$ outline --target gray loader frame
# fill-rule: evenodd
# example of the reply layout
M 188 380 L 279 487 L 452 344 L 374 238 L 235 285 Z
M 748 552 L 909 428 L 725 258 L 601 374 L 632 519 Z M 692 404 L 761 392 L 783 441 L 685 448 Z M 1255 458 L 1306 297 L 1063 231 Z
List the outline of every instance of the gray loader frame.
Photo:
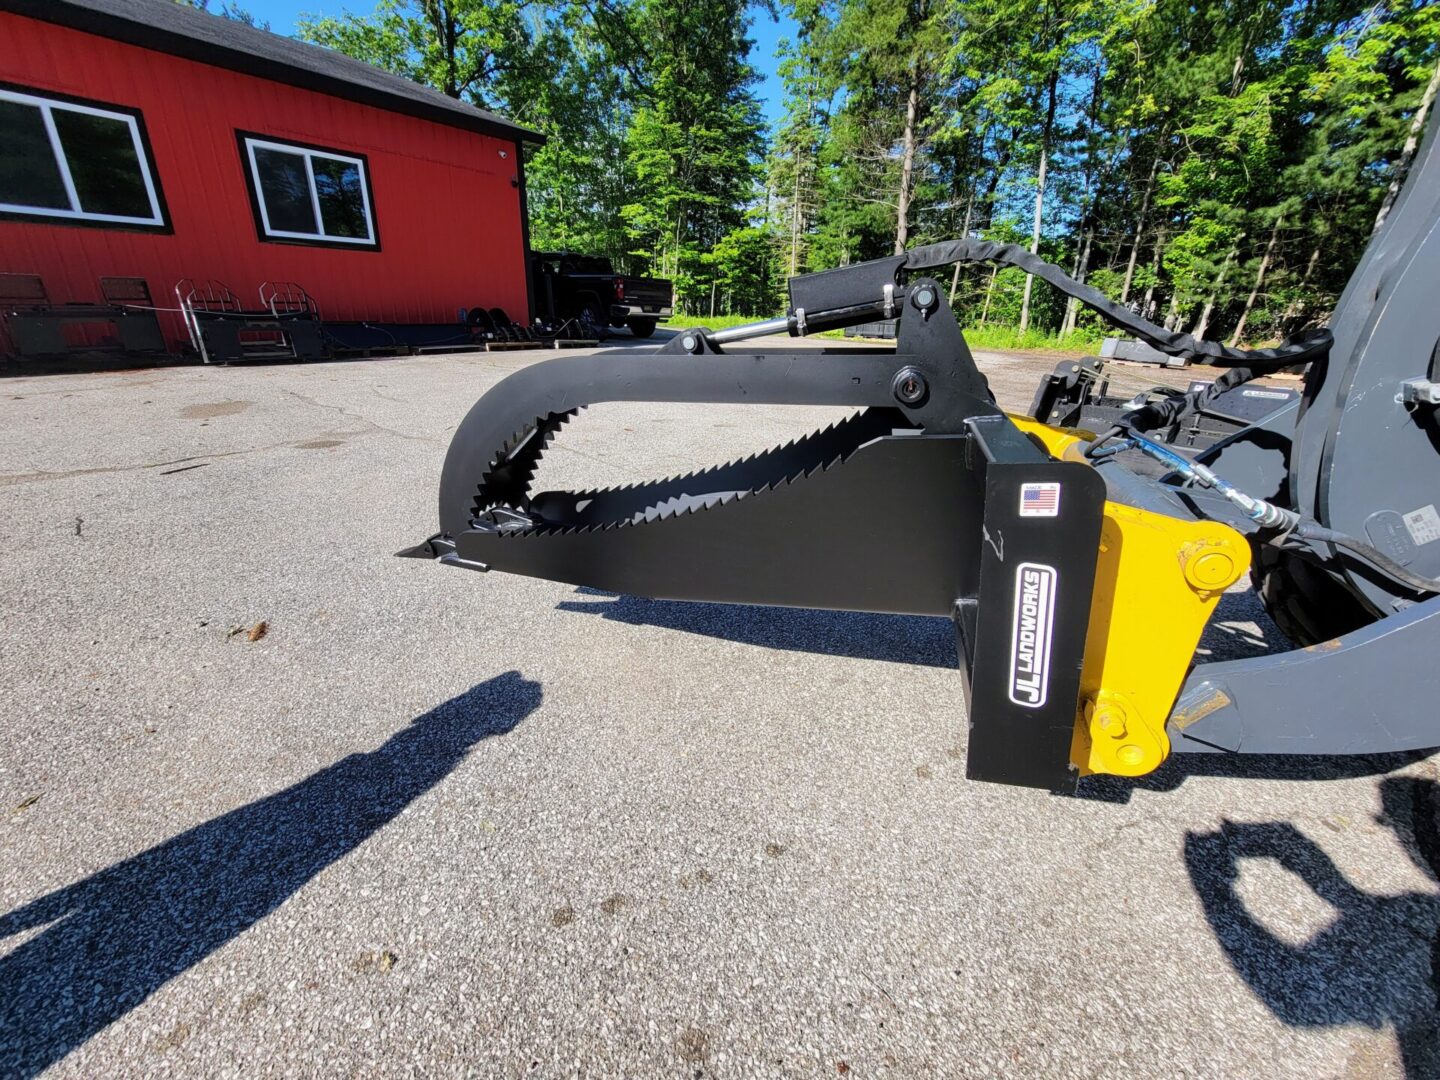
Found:
M 1440 171 L 1436 118 L 1432 116 L 1427 135 L 1413 163 L 1401 195 L 1349 281 L 1329 324 L 1334 340 L 1328 361 L 1310 366 L 1302 400 L 1203 454 L 1201 461 L 1245 491 L 1284 502 L 1329 527 L 1365 539 L 1406 568 L 1429 577 L 1440 577 L 1440 537 L 1428 539 L 1428 523 L 1440 506 Z M 1336 637 L 1286 653 L 1196 666 L 1182 690 L 1168 725 L 1174 751 L 1291 754 L 1353 754 L 1423 749 L 1440 745 L 1440 595 L 1418 601 L 1386 577 L 1333 558 L 1323 564 L 1327 595 L 1310 597 L 1312 604 L 1360 604 L 1375 621 Z

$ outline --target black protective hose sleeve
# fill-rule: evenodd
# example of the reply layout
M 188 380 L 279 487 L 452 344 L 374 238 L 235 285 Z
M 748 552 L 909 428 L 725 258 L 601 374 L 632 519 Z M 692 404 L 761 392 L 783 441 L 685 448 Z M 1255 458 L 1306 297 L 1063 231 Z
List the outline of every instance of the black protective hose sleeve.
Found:
M 1362 542 L 1351 536 L 1323 526 L 1312 520 L 1302 519 L 1289 534 L 1301 539 L 1331 544 L 1344 550 L 1373 565 L 1382 572 L 1417 592 L 1440 594 L 1440 580 L 1425 577 L 1414 573 L 1370 545 Z
M 1068 295 L 1074 297 L 1155 348 L 1170 355 L 1204 359 L 1210 365 L 1222 367 L 1246 366 L 1258 374 L 1288 366 L 1308 363 L 1325 355 L 1333 342 L 1329 330 L 1322 328 L 1307 330 L 1272 349 L 1237 349 L 1166 329 L 1144 320 L 1092 287 L 1072 279 L 1058 267 L 1043 260 L 1018 245 L 968 238 L 951 240 L 909 250 L 904 267 L 911 271 L 930 270 L 959 262 L 990 262 L 1015 266 L 1046 281 Z
M 1160 430 L 1168 427 L 1193 412 L 1202 411 L 1223 394 L 1258 377 L 1262 373 L 1251 367 L 1231 367 L 1208 386 L 1186 393 L 1178 393 L 1150 403 L 1126 416 L 1123 422 L 1124 426 L 1141 433 Z

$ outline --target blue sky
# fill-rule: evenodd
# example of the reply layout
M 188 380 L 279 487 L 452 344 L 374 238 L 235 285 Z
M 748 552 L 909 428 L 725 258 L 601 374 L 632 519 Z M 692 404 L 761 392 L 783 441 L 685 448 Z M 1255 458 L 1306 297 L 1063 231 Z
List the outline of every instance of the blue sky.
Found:
M 773 123 L 783 114 L 783 89 L 777 74 L 776 46 L 781 37 L 794 37 L 796 28 L 792 20 L 782 15 L 778 22 L 761 9 L 752 9 L 752 22 L 750 33 L 755 42 L 750 58 L 763 80 L 755 87 L 767 119 Z M 342 11 L 367 12 L 374 9 L 373 0 L 250 0 L 241 0 L 240 4 L 277 33 L 290 34 L 294 32 L 296 18 L 301 14 L 339 15 Z

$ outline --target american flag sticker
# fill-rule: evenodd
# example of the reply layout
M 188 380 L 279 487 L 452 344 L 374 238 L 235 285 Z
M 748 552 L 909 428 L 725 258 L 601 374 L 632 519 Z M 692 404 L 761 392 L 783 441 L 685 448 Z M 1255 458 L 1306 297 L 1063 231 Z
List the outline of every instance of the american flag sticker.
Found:
M 1021 484 L 1019 517 L 1058 517 L 1061 488 L 1061 484 L 1057 482 L 1034 482 Z

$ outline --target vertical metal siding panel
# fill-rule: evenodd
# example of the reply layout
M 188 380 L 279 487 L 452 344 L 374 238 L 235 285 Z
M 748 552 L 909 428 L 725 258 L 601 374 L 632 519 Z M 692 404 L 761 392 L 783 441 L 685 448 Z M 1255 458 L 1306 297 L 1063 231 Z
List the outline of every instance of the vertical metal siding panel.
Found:
M 514 318 L 524 316 L 524 269 L 513 143 L 208 66 L 1 12 L 0 38 L 12 44 L 0 56 L 0 79 L 141 109 L 174 231 L 172 235 L 0 221 L 0 270 L 40 273 L 56 302 L 98 299 L 100 276 L 144 276 L 161 306 L 173 304 L 173 285 L 183 276 L 224 280 L 247 302 L 255 302 L 261 280 L 297 280 L 316 296 L 327 318 L 450 322 L 462 306 L 503 306 Z M 367 155 L 381 252 L 351 251 L 260 242 L 256 234 L 234 131 L 239 128 Z

